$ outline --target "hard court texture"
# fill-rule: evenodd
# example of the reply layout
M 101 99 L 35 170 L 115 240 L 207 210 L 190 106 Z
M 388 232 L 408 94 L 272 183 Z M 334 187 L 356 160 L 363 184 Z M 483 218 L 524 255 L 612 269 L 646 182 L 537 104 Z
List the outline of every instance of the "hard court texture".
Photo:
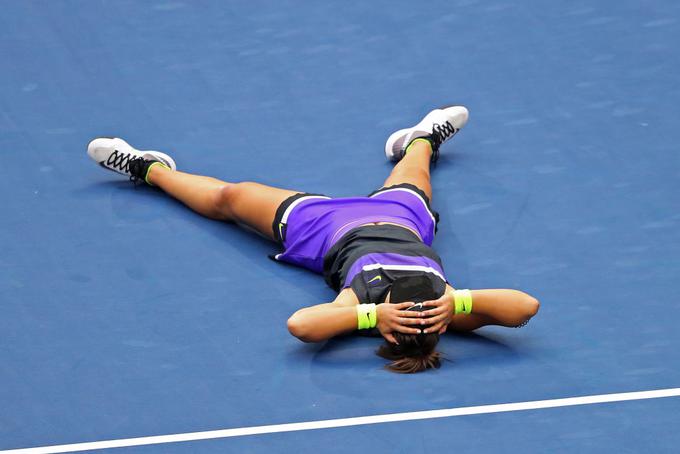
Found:
M 680 3 L 674 1 L 520 2 L 497 0 L 329 2 L 33 1 L 6 0 L 0 22 L 0 450 L 227 428 L 680 387 Z M 449 360 L 440 370 L 408 376 L 387 373 L 375 355 L 378 339 L 351 337 L 316 345 L 302 343 L 287 333 L 286 318 L 299 308 L 335 298 L 319 276 L 266 259 L 276 246 L 238 227 L 201 218 L 155 189 L 138 186 L 95 166 L 84 153 L 89 139 L 116 134 L 139 148 L 169 152 L 183 171 L 336 196 L 364 195 L 380 186 L 391 168 L 381 149 L 390 132 L 413 124 L 433 107 L 460 103 L 472 112 L 466 129 L 444 148 L 433 174 L 434 206 L 442 215 L 436 243 L 450 281 L 459 288 L 520 288 L 541 300 L 541 313 L 522 329 L 488 327 L 467 335 L 446 335 L 439 345 Z M 678 452 L 680 399 L 673 398 L 125 448 L 120 453 L 339 452 L 361 449 L 373 452 Z

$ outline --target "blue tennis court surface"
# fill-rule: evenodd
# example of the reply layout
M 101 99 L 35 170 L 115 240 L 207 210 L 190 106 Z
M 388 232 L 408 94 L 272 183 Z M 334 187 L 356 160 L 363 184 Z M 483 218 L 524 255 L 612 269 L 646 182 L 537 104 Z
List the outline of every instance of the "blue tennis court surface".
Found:
M 0 402 L 0 450 L 256 426 L 680 387 L 680 3 L 672 1 L 528 2 L 461 0 L 428 2 L 258 2 L 4 1 L 0 18 Z M 285 321 L 296 309 L 335 298 L 319 276 L 266 259 L 276 245 L 230 225 L 204 219 L 152 188 L 137 186 L 94 166 L 84 152 L 89 139 L 116 134 L 139 148 L 168 151 L 183 171 L 338 196 L 363 195 L 379 187 L 391 168 L 381 149 L 392 131 L 412 124 L 432 108 L 453 102 L 471 109 L 467 128 L 447 146 L 433 174 L 434 206 L 442 216 L 435 247 L 453 284 L 461 288 L 519 288 L 541 299 L 541 312 L 523 329 L 488 327 L 470 335 L 446 335 L 439 346 L 449 359 L 440 370 L 408 376 L 387 373 L 376 355 L 377 339 L 350 337 L 316 345 L 303 344 L 288 334 Z M 360 449 L 375 452 L 679 452 L 680 398 L 654 399 L 119 448 L 124 453 L 341 452 Z

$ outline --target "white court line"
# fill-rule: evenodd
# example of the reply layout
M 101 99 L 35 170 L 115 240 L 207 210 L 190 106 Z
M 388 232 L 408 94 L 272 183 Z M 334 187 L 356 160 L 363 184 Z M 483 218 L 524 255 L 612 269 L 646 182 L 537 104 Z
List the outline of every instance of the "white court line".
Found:
M 477 406 L 368 416 L 271 425 L 246 427 L 187 433 L 90 442 L 19 449 L 3 450 L 0 454 L 38 454 L 61 453 L 103 449 L 213 439 L 273 433 L 333 428 L 363 425 L 472 415 L 573 406 L 670 397 L 680 397 L 680 388 L 670 388 L 657 390 L 586 396 L 524 402 Z

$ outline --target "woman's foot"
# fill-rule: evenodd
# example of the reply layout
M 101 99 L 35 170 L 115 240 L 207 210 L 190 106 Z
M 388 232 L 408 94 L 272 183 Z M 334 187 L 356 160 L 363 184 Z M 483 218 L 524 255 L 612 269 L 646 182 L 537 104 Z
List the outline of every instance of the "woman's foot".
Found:
M 454 136 L 466 124 L 468 117 L 468 110 L 463 106 L 450 106 L 431 111 L 416 125 L 410 128 L 402 129 L 392 134 L 388 139 L 385 146 L 385 151 L 387 158 L 393 161 L 399 161 L 404 155 L 407 148 L 415 139 L 422 138 L 427 140 L 431 143 L 433 152 L 432 157 L 433 162 L 438 159 L 439 151 L 439 146 Z
M 91 141 L 88 146 L 87 152 L 89 156 L 103 168 L 128 176 L 134 181 L 145 180 L 150 166 L 157 162 L 173 170 L 176 170 L 176 165 L 174 160 L 166 154 L 156 151 L 143 151 L 135 149 L 122 139 L 118 138 L 98 138 Z

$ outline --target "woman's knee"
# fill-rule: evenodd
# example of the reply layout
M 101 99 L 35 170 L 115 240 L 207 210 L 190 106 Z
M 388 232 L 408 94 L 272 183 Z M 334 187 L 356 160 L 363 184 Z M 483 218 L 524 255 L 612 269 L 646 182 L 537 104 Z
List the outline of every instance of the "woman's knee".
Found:
M 224 218 L 231 220 L 237 220 L 238 208 L 239 205 L 244 198 L 244 195 L 258 183 L 248 182 L 239 182 L 237 183 L 228 183 L 223 186 L 216 192 L 214 202 L 215 210 Z
M 213 206 L 217 217 L 225 219 L 233 219 L 233 208 L 238 198 L 240 190 L 238 186 L 240 183 L 228 183 L 216 190 L 214 195 Z

